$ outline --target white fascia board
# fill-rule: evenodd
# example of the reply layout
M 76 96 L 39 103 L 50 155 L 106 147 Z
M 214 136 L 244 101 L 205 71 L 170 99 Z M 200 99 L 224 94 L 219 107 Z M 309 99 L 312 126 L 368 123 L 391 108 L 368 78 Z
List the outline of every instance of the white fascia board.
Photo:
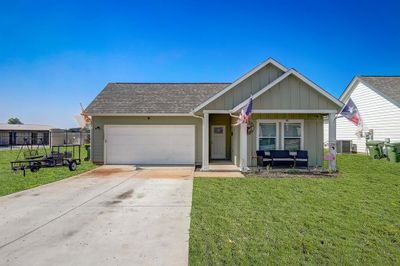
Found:
M 90 113 L 87 115 L 92 116 L 192 116 L 192 114 L 190 113 L 125 113 L 120 114 L 104 113 Z
M 358 77 L 359 76 L 355 76 L 346 88 L 342 94 L 339 98 L 339 100 L 343 102 L 347 102 L 347 101 L 354 89 L 357 83 L 361 81 Z
M 203 113 L 216 114 L 226 114 L 230 112 L 229 110 L 203 110 Z
M 326 114 L 335 113 L 335 115 L 338 111 L 337 110 L 325 109 L 255 109 L 251 112 L 253 113 L 268 114 Z
M 311 81 L 295 70 L 294 69 L 290 69 L 290 70 L 272 82 L 252 96 L 253 101 L 255 99 L 279 83 L 290 75 L 292 74 L 320 93 L 340 107 L 342 107 L 343 103 L 327 92 Z M 236 112 L 238 111 L 245 106 L 248 100 L 246 98 L 246 100 L 242 102 L 234 108 L 233 107 L 232 112 Z
M 240 83 L 255 73 L 262 68 L 269 64 L 271 64 L 275 66 L 285 72 L 287 71 L 287 68 L 282 65 L 270 57 L 269 59 L 260 64 L 235 81 L 227 87 L 204 102 L 192 110 L 193 113 L 197 112 L 230 90 L 238 84 Z

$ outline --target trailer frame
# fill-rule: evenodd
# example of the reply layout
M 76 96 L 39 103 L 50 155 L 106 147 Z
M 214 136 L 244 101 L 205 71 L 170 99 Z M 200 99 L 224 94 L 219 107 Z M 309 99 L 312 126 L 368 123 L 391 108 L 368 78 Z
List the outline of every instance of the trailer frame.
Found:
M 45 153 L 47 154 L 40 158 L 35 157 L 23 160 L 18 160 L 10 162 L 12 171 L 23 171 L 23 175 L 26 176 L 26 170 L 30 170 L 32 172 L 36 172 L 43 168 L 62 167 L 67 166 L 70 171 L 76 171 L 77 166 L 81 164 L 81 145 L 77 145 L 73 144 L 71 145 L 66 144 L 62 145 L 51 146 L 51 151 L 48 155 L 46 150 Z

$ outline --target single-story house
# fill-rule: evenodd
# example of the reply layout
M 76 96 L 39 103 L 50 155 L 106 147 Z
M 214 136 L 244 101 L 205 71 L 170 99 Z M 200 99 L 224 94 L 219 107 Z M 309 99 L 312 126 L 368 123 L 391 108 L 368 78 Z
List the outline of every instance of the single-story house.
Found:
M 85 111 L 92 117 L 92 159 L 94 163 L 111 164 L 200 164 L 203 170 L 208 170 L 210 160 L 229 160 L 243 170 L 250 166 L 256 166 L 256 150 L 286 149 L 291 151 L 308 150 L 310 166 L 323 166 L 323 117 L 328 115 L 330 119 L 331 143 L 335 143 L 335 116 L 342 106 L 340 101 L 294 69 L 289 69 L 270 58 L 248 72 L 232 83 L 109 83 L 91 103 Z M 238 115 L 251 96 L 253 100 L 252 127 L 245 124 L 235 126 Z
M 46 125 L 24 124 L 0 124 L 0 146 L 22 145 L 25 143 L 25 139 L 29 144 L 36 144 L 42 141 L 45 145 L 49 145 L 49 137 L 51 126 Z
M 345 118 L 339 116 L 337 119 L 337 131 L 336 136 L 338 140 L 350 140 L 358 152 L 366 152 L 366 132 L 372 133 L 371 136 L 374 140 L 383 140 L 390 139 L 391 142 L 400 142 L 400 76 L 355 76 L 340 97 L 340 101 L 346 103 L 350 97 L 357 107 L 363 122 L 362 134 L 356 134 L 358 127 L 353 124 Z M 325 136 L 328 136 L 328 121 L 326 121 L 325 130 Z

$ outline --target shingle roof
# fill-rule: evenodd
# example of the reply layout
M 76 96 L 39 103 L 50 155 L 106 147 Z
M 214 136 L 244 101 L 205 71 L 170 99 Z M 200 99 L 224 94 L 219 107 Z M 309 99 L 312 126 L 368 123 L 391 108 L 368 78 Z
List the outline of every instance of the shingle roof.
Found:
M 379 91 L 386 96 L 399 104 L 400 104 L 400 76 L 359 76 L 359 78 L 367 84 L 371 85 L 373 88 Z
M 231 83 L 109 83 L 85 110 L 90 114 L 122 114 L 145 113 L 188 113 L 194 108 L 228 86 Z

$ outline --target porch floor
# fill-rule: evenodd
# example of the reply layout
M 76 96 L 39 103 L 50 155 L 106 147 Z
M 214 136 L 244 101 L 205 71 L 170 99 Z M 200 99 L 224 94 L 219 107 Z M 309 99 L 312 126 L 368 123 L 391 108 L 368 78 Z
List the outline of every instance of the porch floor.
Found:
M 195 173 L 194 174 L 195 177 L 228 177 L 237 178 L 244 177 L 244 175 L 240 172 L 239 167 L 238 167 L 232 163 L 234 162 L 227 160 L 211 160 L 209 164 L 209 170 L 207 171 L 200 171 L 200 169 L 196 169 Z
M 229 171 L 236 172 L 240 172 L 240 170 L 232 161 L 228 160 L 211 160 L 209 164 L 209 171 L 222 171 L 226 172 Z

